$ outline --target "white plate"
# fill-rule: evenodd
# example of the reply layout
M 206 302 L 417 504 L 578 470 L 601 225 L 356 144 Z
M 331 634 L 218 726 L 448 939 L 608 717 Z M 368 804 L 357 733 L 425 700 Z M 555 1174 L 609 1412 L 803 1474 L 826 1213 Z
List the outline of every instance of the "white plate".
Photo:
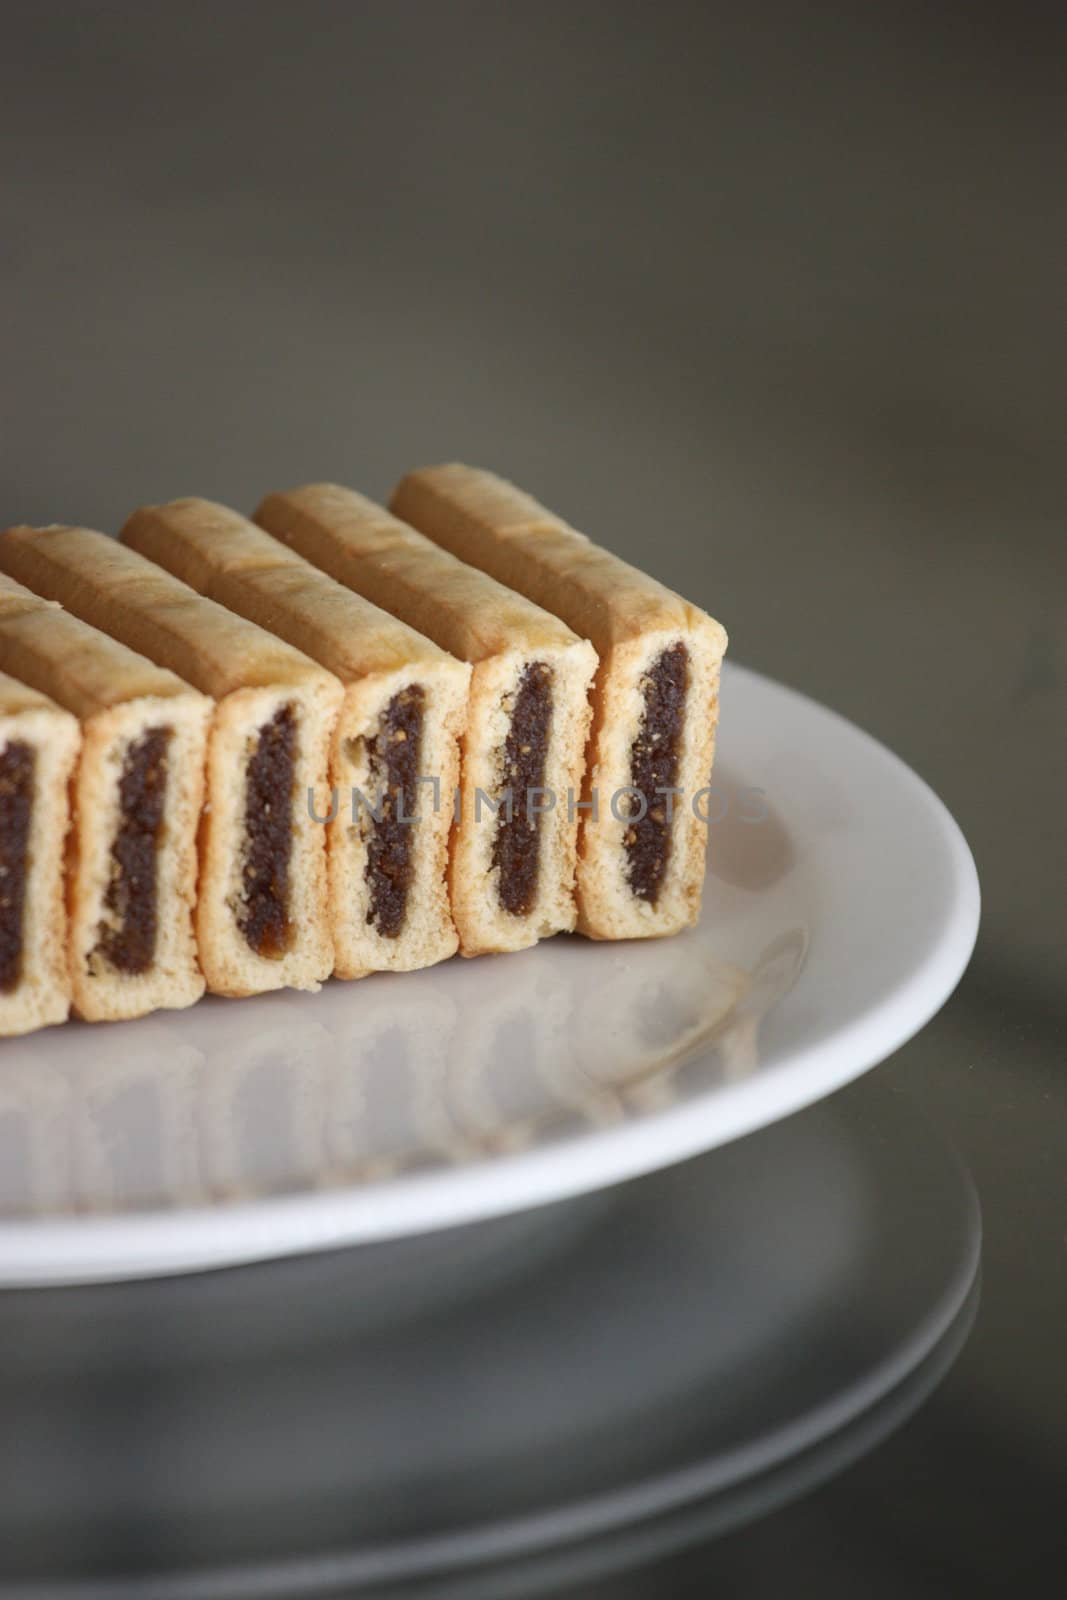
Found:
M 534 1206 L 619 1182 L 731 1140 L 815 1101 L 886 1057 L 932 1017 L 964 972 L 977 931 L 980 895 L 973 861 L 957 826 L 930 789 L 886 749 L 831 711 L 736 665 L 727 670 L 704 915 L 699 927 L 674 940 L 610 945 L 563 937 L 524 953 L 327 986 L 318 996 L 282 994 L 235 1002 L 210 999 L 190 1010 L 108 1027 L 69 1024 L 0 1049 L 0 1284 L 75 1282 L 187 1271 L 349 1243 L 411 1235 Z

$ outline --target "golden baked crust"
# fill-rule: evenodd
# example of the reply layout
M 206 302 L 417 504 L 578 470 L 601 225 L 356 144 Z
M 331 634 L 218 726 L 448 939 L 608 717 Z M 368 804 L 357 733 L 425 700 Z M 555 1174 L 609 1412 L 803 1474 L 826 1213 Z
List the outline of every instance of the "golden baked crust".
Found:
M 726 632 L 706 614 L 639 569 L 597 545 L 517 487 L 487 471 L 454 463 L 420 469 L 405 475 L 390 498 L 390 510 L 462 560 L 480 567 L 567 621 L 573 630 L 590 639 L 602 657 L 616 646 L 650 632 L 686 632 L 694 628 L 707 629 L 708 641 L 721 640 L 720 656 L 726 647 Z
M 727 640 L 720 624 L 646 574 L 598 546 L 517 487 L 491 473 L 455 463 L 420 469 L 405 476 L 391 498 L 391 508 L 458 558 L 478 566 L 555 613 L 594 643 L 600 659 L 593 695 L 593 724 L 587 768 L 587 802 L 596 794 L 598 809 L 583 816 L 577 877 L 578 929 L 593 938 L 660 936 L 676 932 L 699 917 L 708 827 L 692 807 L 711 774 L 717 721 L 720 667 Z M 673 801 L 668 869 L 654 903 L 639 897 L 628 885 L 625 849 L 628 822 L 624 804 L 611 804 L 631 783 L 631 753 L 641 724 L 644 686 L 660 655 L 683 644 L 688 658 L 685 723 L 678 753 L 678 783 L 683 793 Z
M 508 651 L 564 647 L 573 643 L 576 635 L 555 617 L 474 568 L 456 561 L 430 540 L 359 493 L 333 484 L 315 484 L 267 496 L 256 510 L 254 521 L 326 572 L 423 633 L 453 655 L 474 663 Z
M 51 698 L 5 673 L 0 672 L 0 717 L 16 718 L 26 713 L 41 711 L 58 717 L 57 724 L 69 723 L 76 727 L 76 720 L 62 711 Z
M 218 700 L 239 689 L 321 682 L 322 669 L 278 638 L 202 596 L 164 570 L 105 534 L 83 528 L 56 526 L 40 528 L 13 526 L 0 535 L 0 569 L 42 596 L 58 601 L 70 611 Z
M 435 640 L 438 645 L 472 664 L 460 787 L 460 809 L 452 841 L 450 892 L 463 955 L 520 948 L 575 925 L 574 884 L 578 813 L 567 801 L 580 795 L 590 714 L 589 691 L 597 659 L 592 646 L 548 612 L 459 561 L 361 495 L 336 485 L 318 484 L 266 496 L 255 519 L 274 536 L 343 583 Z M 504 745 L 519 684 L 526 670 L 541 663 L 552 673 L 552 719 L 545 757 L 543 786 L 558 802 L 540 821 L 537 890 L 527 912 L 509 912 L 500 901 L 500 868 L 494 858 L 495 817 L 483 797 L 498 800 L 507 783 L 502 774 Z
M 448 842 L 471 669 L 407 625 L 334 580 L 236 512 L 210 501 L 188 498 L 134 512 L 119 537 L 203 593 L 278 634 L 333 672 L 346 687 L 331 746 L 330 783 L 336 814 L 327 822 L 331 919 L 337 976 L 357 977 L 376 970 L 411 970 L 448 958 L 458 946 L 447 893 Z M 406 889 L 402 926 L 385 935 L 375 926 L 367 873 L 373 823 L 365 806 L 352 813 L 351 796 L 358 793 L 374 802 L 370 749 L 382 736 L 382 722 L 395 698 L 417 688 L 421 700 L 420 771 L 437 779 L 441 799 L 435 809 L 429 786 L 418 787 L 408 839 L 411 880 Z
M 216 502 L 190 497 L 136 510 L 120 530 L 121 541 L 203 594 L 285 639 L 347 684 L 369 674 L 449 661 L 450 657 L 430 639 L 329 576 L 237 512 Z
M 0 636 L 5 670 L 33 686 L 81 719 L 140 697 L 189 696 L 190 684 L 74 615 L 0 572 Z M 0 568 L 3 563 L 4 541 L 0 536 Z

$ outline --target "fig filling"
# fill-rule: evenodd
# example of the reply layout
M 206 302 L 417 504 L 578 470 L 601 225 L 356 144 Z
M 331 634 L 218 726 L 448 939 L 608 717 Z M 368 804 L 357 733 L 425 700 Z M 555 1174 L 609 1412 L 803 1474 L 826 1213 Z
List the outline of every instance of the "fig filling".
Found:
M 116 970 L 133 976 L 149 970 L 155 957 L 158 918 L 157 856 L 164 820 L 167 778 L 167 753 L 172 731 L 164 726 L 147 729 L 128 745 L 119 782 L 119 821 L 111 847 L 111 872 L 103 903 L 112 918 L 100 924 L 96 951 Z
M 681 739 L 684 727 L 688 681 L 688 649 L 680 643 L 661 652 L 642 679 L 644 707 L 638 732 L 630 749 L 630 785 L 643 797 L 644 808 L 636 796 L 630 796 L 630 818 L 624 836 L 627 880 L 633 894 L 655 906 L 662 887 L 670 857 L 672 804 L 678 797 L 659 792 L 676 787 Z
M 252 950 L 265 959 L 278 959 L 290 949 L 295 932 L 290 916 L 290 868 L 293 838 L 292 810 L 298 723 L 293 705 L 285 705 L 259 730 L 254 750 L 246 767 L 244 825 L 245 842 L 242 872 L 242 896 L 237 918 L 238 927 Z
M 379 731 L 367 744 L 370 766 L 370 794 L 375 807 L 364 875 L 371 889 L 367 919 L 383 937 L 396 938 L 403 927 L 414 864 L 414 840 L 412 828 L 417 802 L 417 784 L 426 698 L 421 685 L 411 685 L 393 696 L 379 718 Z
M 11 741 L 0 755 L 0 992 L 10 993 L 18 986 L 22 973 L 23 951 L 23 914 L 28 866 L 29 838 L 34 797 L 34 778 L 36 754 L 32 746 L 20 741 Z
M 543 788 L 546 754 L 552 718 L 552 671 L 544 662 L 533 662 L 524 669 L 516 690 L 509 729 L 503 751 L 503 792 L 493 850 L 493 865 L 499 869 L 498 894 L 503 909 L 514 915 L 528 915 L 536 896 L 540 857 L 541 815 L 538 796 L 532 792 Z

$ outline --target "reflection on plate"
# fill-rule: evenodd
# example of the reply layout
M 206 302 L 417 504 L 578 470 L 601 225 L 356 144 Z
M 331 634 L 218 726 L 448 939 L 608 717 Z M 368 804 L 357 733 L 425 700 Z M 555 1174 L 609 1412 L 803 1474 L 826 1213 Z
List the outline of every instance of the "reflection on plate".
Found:
M 884 749 L 832 714 L 735 666 L 726 675 L 723 748 L 703 922 L 676 940 L 599 945 L 564 937 L 523 953 L 327 986 L 319 996 L 278 994 L 237 1002 L 210 999 L 190 1010 L 107 1027 L 69 1024 L 0 1049 L 0 1283 L 58 1282 L 164 1273 L 427 1231 L 556 1200 L 648 1171 L 746 1133 L 834 1089 L 900 1045 L 943 1001 L 967 963 L 979 908 L 973 864 L 955 825 L 928 789 Z
M 0 1063 L 1 1215 L 10 1219 L 169 1208 L 333 1186 L 380 1183 L 403 1174 L 484 1159 L 623 1121 L 640 1111 L 668 1106 L 679 1097 L 679 1069 L 700 1054 L 705 1078 L 741 1076 L 754 1064 L 757 1016 L 799 972 L 804 946 L 799 933 L 750 974 L 719 962 L 695 939 L 655 943 L 638 953 L 574 940 L 540 951 L 404 977 L 366 980 L 355 995 L 335 985 L 312 1006 L 305 997 L 271 996 L 250 1032 L 250 1006 L 207 1000 L 180 1022 L 159 1017 L 109 1031 L 105 1055 L 97 1031 L 75 1026 L 62 1030 L 46 1063 L 15 1050 Z

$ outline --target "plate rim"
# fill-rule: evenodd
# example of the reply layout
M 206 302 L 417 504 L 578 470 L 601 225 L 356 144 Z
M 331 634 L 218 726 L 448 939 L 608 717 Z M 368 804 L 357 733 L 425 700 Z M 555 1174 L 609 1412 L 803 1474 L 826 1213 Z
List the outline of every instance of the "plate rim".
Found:
M 306 1252 L 408 1237 L 563 1201 L 647 1174 L 725 1144 L 811 1105 L 872 1069 L 912 1039 L 947 1002 L 969 964 L 979 929 L 981 900 L 977 868 L 960 826 L 931 786 L 890 748 L 843 715 L 802 692 L 733 661 L 726 671 L 833 720 L 880 761 L 888 762 L 933 823 L 952 873 L 943 922 L 918 966 L 870 1008 L 795 1051 L 768 1079 L 756 1076 L 631 1121 L 585 1130 L 547 1147 L 495 1154 L 461 1166 L 395 1176 L 384 1181 L 168 1210 L 67 1218 L 36 1217 L 0 1224 L 0 1286 L 9 1287 L 55 1286 L 183 1274 L 251 1263 Z M 49 1258 L 42 1265 L 38 1252 L 47 1233 Z

